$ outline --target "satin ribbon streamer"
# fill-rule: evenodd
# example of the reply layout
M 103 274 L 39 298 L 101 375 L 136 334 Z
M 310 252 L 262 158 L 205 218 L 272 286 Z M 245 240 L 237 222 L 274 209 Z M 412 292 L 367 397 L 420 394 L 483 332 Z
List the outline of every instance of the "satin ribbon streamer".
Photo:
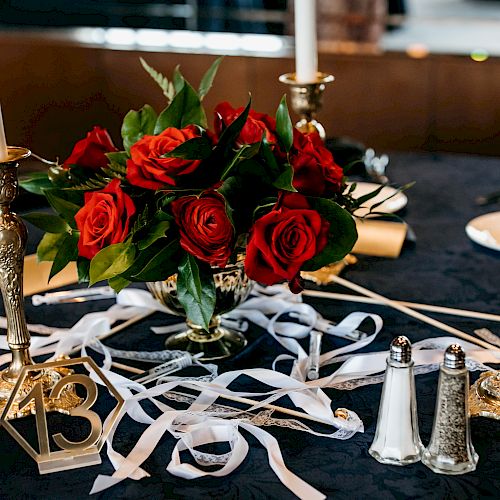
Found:
M 115 321 L 128 319 L 146 310 L 170 312 L 145 290 L 127 289 L 118 294 L 117 303 L 105 312 L 87 314 L 70 329 L 57 329 L 48 337 L 32 337 L 32 356 L 52 354 L 55 358 L 81 344 L 82 355 L 86 355 L 86 347 L 93 346 L 104 355 L 102 369 L 126 401 L 124 406 L 107 439 L 107 454 L 116 471 L 112 476 L 98 475 L 91 492 L 101 491 L 127 478 L 138 480 L 149 475 L 141 466 L 157 446 L 162 436 L 168 431 L 177 441 L 166 469 L 176 476 L 192 479 L 207 475 L 224 476 L 236 469 L 248 454 L 248 444 L 239 430 L 242 429 L 254 435 L 267 451 L 270 465 L 284 485 L 300 498 L 321 499 L 324 495 L 291 472 L 285 466 L 278 443 L 272 435 L 248 421 L 243 414 L 288 395 L 295 405 L 311 415 L 334 427 L 334 431 L 326 435 L 309 429 L 305 431 L 328 438 L 347 439 L 357 432 L 363 432 L 363 424 L 354 412 L 348 410 L 348 419 L 336 418 L 331 408 L 331 401 L 321 388 L 327 387 L 350 388 L 382 381 L 387 352 L 360 354 L 353 353 L 371 343 L 382 328 L 382 319 L 377 315 L 358 312 L 349 315 L 336 326 L 323 318 L 310 306 L 301 302 L 301 297 L 292 294 L 282 286 L 256 288 L 257 296 L 249 299 L 237 309 L 225 316 L 230 319 L 251 321 L 268 331 L 271 336 L 291 354 L 278 355 L 273 364 L 273 370 L 257 369 L 227 372 L 220 375 L 211 382 L 179 379 L 166 382 L 149 389 L 120 375 L 110 371 L 112 359 L 110 352 L 95 338 L 108 332 Z M 347 337 L 369 318 L 374 323 L 374 332 L 367 337 L 321 355 L 320 366 L 343 362 L 341 366 L 329 376 L 312 381 L 306 381 L 307 354 L 298 341 L 315 329 L 327 334 Z M 416 371 L 437 369 L 442 359 L 443 351 L 451 342 L 458 342 L 463 346 L 475 369 L 487 369 L 484 363 L 500 363 L 500 354 L 451 337 L 419 341 L 413 345 Z M 147 426 L 127 458 L 112 448 L 115 430 L 125 414 Z M 247 409 L 219 416 L 207 411 L 221 394 L 244 396 L 265 396 L 262 401 Z M 186 410 L 177 410 L 156 398 L 178 386 L 195 389 L 200 393 Z M 242 374 L 275 388 L 265 393 L 231 391 L 227 387 Z M 227 441 L 231 451 L 222 455 L 201 453 L 195 449 L 203 444 Z M 180 451 L 188 450 L 198 465 L 221 465 L 220 469 L 210 472 L 180 461 Z M 144 399 L 151 401 L 162 413 L 154 420 L 139 404 Z M 294 359 L 294 364 L 289 375 L 276 371 L 277 364 L 284 359 Z M 0 364 L 10 361 L 10 353 L 0 356 Z M 8 348 L 5 337 L 0 338 L 0 348 Z M 292 315 L 299 319 L 299 323 L 289 320 Z

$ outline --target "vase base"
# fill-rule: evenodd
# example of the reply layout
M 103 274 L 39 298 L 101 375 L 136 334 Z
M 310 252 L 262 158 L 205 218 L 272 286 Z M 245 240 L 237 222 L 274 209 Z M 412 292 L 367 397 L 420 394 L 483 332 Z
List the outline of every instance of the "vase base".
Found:
M 215 332 L 206 335 L 200 335 L 191 329 L 190 330 L 169 336 L 165 342 L 166 349 L 186 351 L 194 355 L 195 354 L 203 353 L 203 357 L 197 358 L 201 361 L 207 361 L 227 358 L 236 354 L 242 350 L 247 344 L 246 338 L 239 332 L 222 327 L 218 327 Z

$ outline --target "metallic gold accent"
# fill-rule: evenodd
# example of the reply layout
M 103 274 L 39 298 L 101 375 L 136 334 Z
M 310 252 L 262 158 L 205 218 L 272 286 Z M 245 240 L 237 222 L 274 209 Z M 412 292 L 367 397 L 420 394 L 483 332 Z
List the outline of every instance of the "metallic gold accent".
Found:
M 0 423 L 9 433 L 38 464 L 41 474 L 76 468 L 101 463 L 100 452 L 119 415 L 124 404 L 124 400 L 91 358 L 68 359 L 23 367 L 8 402 L 3 411 Z M 67 410 L 67 414 L 89 420 L 91 430 L 87 437 L 79 442 L 68 441 L 61 433 L 52 434 L 52 439 L 60 450 L 51 450 L 46 413 L 55 407 L 59 411 L 63 405 L 61 402 L 66 392 L 74 393 L 76 384 L 85 387 L 87 394 L 84 400 L 81 398 Z M 41 381 L 44 373 L 74 373 L 68 366 L 83 365 L 98 376 L 114 398 L 118 401 L 107 420 L 104 428 L 98 415 L 90 409 L 97 399 L 98 393 L 96 383 L 86 374 L 73 374 L 62 377 L 52 387 L 48 397 Z M 23 414 L 28 410 L 35 415 L 39 450 L 35 450 L 31 445 L 9 421 L 16 408 Z M 28 385 L 32 386 L 26 393 Z
M 500 371 L 489 371 L 481 374 L 479 378 L 471 387 L 469 393 L 469 408 L 471 417 L 480 416 L 500 420 Z
M 17 170 L 19 165 L 18 160 L 30 156 L 30 151 L 24 148 L 8 147 L 8 160 L 0 163 L 0 287 L 3 299 L 7 321 L 7 341 L 12 354 L 12 360 L 8 368 L 2 372 L 1 377 L 2 382 L 12 383 L 16 380 L 23 366 L 33 364 L 29 353 L 30 337 L 27 327 L 24 310 L 23 283 L 23 268 L 27 237 L 27 230 L 21 219 L 14 213 L 10 211 L 10 205 L 17 196 L 18 188 Z
M 8 159 L 0 163 L 0 289 L 2 294 L 7 322 L 7 341 L 12 354 L 12 360 L 9 366 L 0 373 L 0 411 L 5 410 L 8 401 L 12 401 L 5 418 L 10 419 L 24 417 L 36 411 L 33 402 L 23 403 L 26 396 L 38 385 L 42 390 L 47 411 L 59 411 L 63 413 L 69 413 L 71 409 L 79 405 L 81 400 L 70 385 L 64 388 L 57 400 L 47 400 L 49 391 L 65 377 L 73 372 L 64 368 L 55 368 L 51 370 L 38 370 L 35 378 L 32 374 L 33 370 L 26 372 L 22 388 L 16 390 L 17 394 L 12 400 L 13 390 L 17 384 L 24 367 L 34 365 L 29 352 L 30 336 L 27 328 L 24 307 L 23 284 L 23 272 L 27 235 L 26 227 L 20 218 L 10 210 L 10 205 L 17 196 L 18 188 L 17 172 L 20 160 L 29 157 L 31 153 L 27 148 L 8 146 Z
M 61 380 L 67 376 L 73 374 L 71 370 L 64 368 L 58 368 L 38 373 L 36 379 L 29 374 L 26 378 L 22 388 L 18 390 L 16 398 L 12 402 L 9 413 L 6 417 L 8 420 L 25 417 L 36 412 L 34 404 L 23 405 L 24 398 L 33 390 L 35 385 L 40 385 L 44 395 L 43 401 L 47 411 L 56 411 L 65 414 L 69 414 L 71 409 L 77 406 L 81 403 L 81 399 L 74 390 L 73 386 L 67 386 L 57 399 L 49 399 L 49 393 Z M 4 410 L 12 394 L 15 384 L 4 380 L 0 380 L 0 411 Z
M 8 156 L 6 160 L 0 162 L 0 164 L 11 163 L 17 162 L 23 159 L 27 158 L 31 155 L 31 151 L 27 148 L 14 146 L 8 146 Z
M 339 276 L 346 266 L 356 264 L 358 260 L 355 256 L 348 254 L 342 260 L 323 267 L 316 271 L 302 271 L 301 275 L 304 279 L 312 282 L 318 285 L 327 285 L 333 283 L 332 276 Z
M 168 337 L 166 344 L 167 348 L 187 351 L 193 354 L 203 352 L 204 356 L 200 360 L 211 360 L 225 358 L 235 354 L 246 346 L 247 341 L 241 333 L 231 330 L 220 325 L 220 315 L 235 308 L 247 298 L 252 288 L 253 283 L 244 272 L 243 257 L 236 264 L 222 269 L 214 269 L 214 278 L 216 289 L 216 302 L 214 314 L 211 319 L 208 332 L 201 327 L 187 320 L 188 330 Z M 177 275 L 173 275 L 163 281 L 148 282 L 147 287 L 158 301 L 168 308 L 173 315 L 185 316 L 184 309 L 178 300 L 176 287 Z
M 336 418 L 340 418 L 346 420 L 350 419 L 349 418 L 349 414 L 347 410 L 342 408 L 339 408 L 335 410 L 334 415 Z
M 279 78 L 280 81 L 290 86 L 292 109 L 300 116 L 300 120 L 296 123 L 296 128 L 302 132 L 306 133 L 313 132 L 318 132 L 321 138 L 325 141 L 326 135 L 323 125 L 316 120 L 316 113 L 322 108 L 322 95 L 326 84 L 334 81 L 334 75 L 318 72 L 316 78 L 316 82 L 302 83 L 297 82 L 295 73 L 282 74 Z

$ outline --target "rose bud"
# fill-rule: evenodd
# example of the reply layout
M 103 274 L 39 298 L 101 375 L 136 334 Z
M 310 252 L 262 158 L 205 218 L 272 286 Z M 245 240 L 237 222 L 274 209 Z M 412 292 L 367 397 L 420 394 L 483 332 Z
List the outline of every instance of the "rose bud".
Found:
M 248 117 L 236 141 L 238 145 L 253 144 L 261 141 L 265 132 L 266 141 L 272 144 L 278 143 L 275 133 L 276 125 L 275 119 L 268 115 L 250 110 Z M 235 110 L 228 102 L 222 102 L 215 107 L 215 117 L 214 126 L 216 134 L 220 136 L 224 128 L 229 126 L 244 110 L 243 106 Z
M 330 223 L 315 210 L 311 209 L 306 198 L 298 193 L 288 193 L 283 196 L 275 209 L 255 221 L 250 233 L 245 261 L 245 271 L 250 278 L 266 285 L 272 285 L 284 280 L 290 281 L 294 284 L 298 284 L 297 278 L 301 268 L 304 263 L 318 254 L 324 249 L 328 241 L 328 234 Z M 300 287 L 296 286 L 293 291 L 298 291 Z
M 122 191 L 119 179 L 113 179 L 102 191 L 86 192 L 84 196 L 84 206 L 75 214 L 75 219 L 80 235 L 78 243 L 78 251 L 80 256 L 91 259 L 103 248 L 112 244 L 123 242 L 129 233 L 130 220 L 136 211 L 134 204 L 130 196 Z
M 99 126 L 95 126 L 92 131 L 88 132 L 87 136 L 76 143 L 71 154 L 63 164 L 63 168 L 67 169 L 73 166 L 77 166 L 91 170 L 95 170 L 106 167 L 108 163 L 108 159 L 104 153 L 119 151 L 114 145 L 107 131 Z
M 232 251 L 234 236 L 233 226 L 227 215 L 224 198 L 214 190 L 198 196 L 187 196 L 174 200 L 171 204 L 174 217 L 180 232 L 180 244 L 182 248 L 200 260 L 206 262 L 215 267 L 225 267 Z
M 180 145 L 190 139 L 200 136 L 199 129 L 192 124 L 184 128 L 180 129 L 172 127 L 166 129 L 160 134 L 155 136 L 145 135 L 130 148 L 131 159 L 127 160 L 127 179 L 131 184 L 148 189 L 156 190 L 167 185 L 172 186 L 176 185 L 175 177 L 192 173 L 202 161 L 170 157 L 162 157 L 167 153 L 171 152 Z
M 342 188 L 343 171 L 341 167 L 336 164 L 330 151 L 324 147 L 322 140 L 317 133 L 304 134 L 295 130 L 294 135 L 293 147 L 290 154 L 290 162 L 294 170 L 293 181 L 293 185 L 301 194 L 312 196 L 322 196 L 326 194 L 332 194 L 340 192 Z

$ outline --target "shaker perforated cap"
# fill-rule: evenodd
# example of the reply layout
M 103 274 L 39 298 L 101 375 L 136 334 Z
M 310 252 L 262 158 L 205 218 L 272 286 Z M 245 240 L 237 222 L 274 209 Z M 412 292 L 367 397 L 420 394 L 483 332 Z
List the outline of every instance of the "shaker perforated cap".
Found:
M 398 336 L 391 342 L 390 349 L 390 360 L 397 361 L 403 363 L 409 363 L 411 360 L 411 343 L 407 337 L 403 336 Z
M 446 350 L 444 356 L 444 366 L 448 368 L 457 369 L 461 369 L 465 367 L 465 358 L 466 360 L 465 352 L 459 344 L 451 344 Z

